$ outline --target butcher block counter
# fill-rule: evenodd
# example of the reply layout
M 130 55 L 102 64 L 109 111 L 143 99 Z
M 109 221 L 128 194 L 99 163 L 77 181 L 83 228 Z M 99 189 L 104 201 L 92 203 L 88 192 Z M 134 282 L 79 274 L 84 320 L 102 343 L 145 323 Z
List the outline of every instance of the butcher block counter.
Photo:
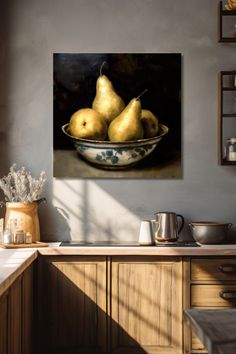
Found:
M 50 247 L 30 249 L 0 249 L 0 295 L 7 289 L 16 278 L 20 274 L 40 255 L 50 256 L 49 255 L 59 256 L 80 255 L 84 256 L 88 255 L 98 255 L 111 256 L 115 255 L 138 256 L 149 256 L 192 257 L 225 257 L 236 256 L 236 245 L 211 245 L 199 247 L 167 247 L 145 246 L 105 246 L 99 247 L 93 246 L 63 247 L 59 247 L 60 243 L 56 243 L 57 247 L 50 243 Z
M 51 247 L 43 248 L 38 250 L 39 254 L 44 255 L 104 255 L 108 256 L 117 255 L 127 255 L 150 256 L 215 256 L 236 256 L 236 244 L 230 245 L 210 245 L 198 247 L 174 247 L 144 246 L 121 246 L 123 245 L 115 246 L 100 246 L 98 247 L 94 244 L 93 246 L 63 247 Z
M 3 348 L 0 353 L 34 354 L 59 352 L 64 354 L 80 352 L 82 347 L 87 354 L 141 354 L 163 354 L 206 353 L 204 346 L 183 321 L 183 311 L 187 309 L 209 308 L 216 309 L 236 308 L 236 245 L 222 245 L 194 247 L 122 246 L 109 246 L 83 245 L 75 247 L 60 247 L 55 243 L 47 247 L 35 249 L 0 250 L 0 342 Z M 41 334 L 35 340 L 35 351 L 32 350 L 32 323 L 36 324 L 36 332 Z M 38 316 L 32 320 L 36 310 Z M 15 346 L 7 350 L 7 346 Z M 17 350 L 22 347 L 24 352 Z

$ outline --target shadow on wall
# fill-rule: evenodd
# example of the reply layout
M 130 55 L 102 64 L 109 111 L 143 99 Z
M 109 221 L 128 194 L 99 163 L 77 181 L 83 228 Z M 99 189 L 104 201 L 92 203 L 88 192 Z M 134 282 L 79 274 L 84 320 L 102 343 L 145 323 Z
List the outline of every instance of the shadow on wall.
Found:
M 142 189 L 139 188 L 140 195 L 137 192 L 137 188 L 133 188 L 133 181 L 119 183 L 119 188 L 113 188 L 117 183 L 105 181 L 101 182 L 96 181 L 66 180 L 54 180 L 52 199 L 54 207 L 52 211 L 53 218 L 48 222 L 44 228 L 48 240 L 58 240 L 102 241 L 106 240 L 113 241 L 137 241 L 140 227 L 140 221 L 143 219 L 154 219 L 154 213 L 159 210 L 152 209 L 153 199 L 151 204 L 145 196 L 147 193 L 142 194 Z M 185 240 L 188 239 L 192 240 L 189 228 L 185 223 L 185 230 L 179 237 Z M 124 199 L 125 201 L 130 194 L 128 205 L 124 205 Z M 50 229 L 55 231 L 50 235 Z M 57 211 L 60 210 L 60 215 Z
M 54 242 L 57 241 L 71 241 L 71 231 L 69 223 L 69 215 L 67 209 L 55 206 L 48 202 L 44 205 L 40 206 L 39 211 L 40 226 L 41 240 L 44 241 Z
M 163 209 L 181 214 L 187 198 L 184 192 L 178 189 L 174 191 L 173 187 L 168 188 L 168 193 L 164 199 L 160 200 L 157 196 L 161 186 L 152 192 L 153 185 L 150 180 L 148 184 L 144 181 L 136 183 L 136 181 L 123 181 L 117 184 L 117 181 L 98 181 L 76 180 L 61 180 L 55 179 L 49 200 L 52 200 L 52 204 L 41 209 L 42 219 L 47 221 L 42 226 L 45 241 L 67 241 L 71 240 L 76 241 L 137 241 L 139 233 L 140 223 L 141 219 L 154 219 L 154 213 L 162 210 L 158 210 L 161 204 Z M 188 212 L 183 212 L 185 219 L 185 225 L 183 230 L 179 236 L 180 240 L 187 240 L 192 241 L 191 233 L 188 224 L 193 220 L 190 212 L 191 208 L 195 208 L 195 214 L 199 215 L 198 220 L 205 220 L 220 221 L 231 222 L 224 216 L 221 220 L 215 216 L 215 212 L 207 207 L 201 199 L 201 194 L 205 191 L 200 188 L 198 200 L 191 200 L 191 205 Z M 229 238 L 229 243 L 236 238 L 235 227 L 230 231 Z M 214 194 L 209 197 L 209 203 L 218 197 Z M 175 198 L 174 202 L 178 209 L 173 208 L 173 194 Z M 225 212 L 227 216 L 227 209 Z
M 195 190 L 191 191 L 191 198 L 182 186 L 184 181 L 179 181 L 179 185 L 174 184 L 170 181 L 159 180 L 158 182 L 154 180 L 148 182 L 144 180 L 140 181 L 132 181 L 127 181 L 123 184 L 119 182 L 119 188 L 114 188 L 115 182 L 111 181 L 97 181 L 93 182 L 97 187 L 103 191 L 103 196 L 108 195 L 118 203 L 125 205 L 128 209 L 135 213 L 140 223 L 140 219 L 154 219 L 155 212 L 168 211 L 183 215 L 185 220 L 183 231 L 179 235 L 180 240 L 193 240 L 189 225 L 193 221 L 205 221 L 232 222 L 233 226 L 228 235 L 228 242 L 236 242 L 236 225 L 235 218 L 229 219 L 232 212 L 229 207 L 227 193 L 223 194 L 224 186 L 220 180 L 212 189 L 204 183 L 198 182 Z M 236 170 L 233 172 L 230 168 L 226 171 L 231 174 L 235 174 Z M 218 190 L 219 182 L 222 189 Z M 209 197 L 206 203 L 206 194 Z M 139 225 L 137 225 L 136 230 L 138 230 Z M 224 207 L 221 206 L 225 203 Z M 221 199 L 221 205 L 219 202 Z
M 98 240 L 125 241 L 137 240 L 140 224 L 140 218 L 110 195 L 106 193 L 94 183 L 90 181 L 72 180 L 53 180 L 52 195 L 49 195 L 49 199 L 52 200 L 52 205 L 44 207 L 41 209 L 40 214 L 42 220 L 48 220 L 45 224 L 41 223 L 45 241 L 73 240 L 90 241 Z
M 121 353 L 129 353 L 133 352 L 141 354 L 148 353 L 154 348 L 179 348 L 181 340 L 177 333 L 181 322 L 179 309 L 174 309 L 169 303 L 161 301 L 162 296 L 174 296 L 174 291 L 170 286 L 166 288 L 166 281 L 171 282 L 171 277 L 179 278 L 179 274 L 172 274 L 172 268 L 170 264 L 155 266 L 160 280 L 155 284 L 152 272 L 148 273 L 149 280 L 145 279 L 146 283 L 151 282 L 151 293 L 149 287 L 141 288 L 140 283 L 141 279 L 137 276 L 138 270 L 134 271 L 138 264 L 126 264 L 122 273 L 113 273 L 111 308 L 108 304 L 110 293 L 107 298 L 106 267 L 106 257 L 93 257 L 89 260 L 82 257 L 70 257 L 70 260 L 51 258 L 46 260 L 40 259 L 41 274 L 46 275 L 41 278 L 40 288 L 38 322 L 37 333 L 41 333 L 37 345 L 38 353 L 73 353 L 90 354 Z M 159 276 L 165 272 L 165 281 Z

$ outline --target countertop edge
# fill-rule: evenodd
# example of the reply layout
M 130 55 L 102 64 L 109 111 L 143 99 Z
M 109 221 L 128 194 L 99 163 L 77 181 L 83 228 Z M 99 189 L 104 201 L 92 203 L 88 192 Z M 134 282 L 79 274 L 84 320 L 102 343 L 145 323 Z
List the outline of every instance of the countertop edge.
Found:
M 36 250 L 33 251 L 33 253 L 31 249 L 31 253 L 29 255 L 25 256 L 22 262 L 20 261 L 19 265 L 17 262 L 14 266 L 12 266 L 11 272 L 5 276 L 5 279 L 1 282 L 0 283 L 0 296 L 9 289 L 9 288 L 20 275 L 31 265 L 38 256 L 38 251 Z
M 145 246 L 135 247 L 127 246 L 123 247 L 121 246 L 117 247 L 113 246 L 106 246 L 99 247 L 93 246 L 85 247 L 87 246 L 71 247 L 55 247 L 41 248 L 37 250 L 40 255 L 102 255 L 106 256 L 113 255 L 122 255 L 131 256 L 135 255 L 140 256 L 198 256 L 236 256 L 236 248 L 234 244 L 234 248 L 225 247 L 220 248 L 209 246 L 211 247 L 161 247 Z
M 0 297 L 12 284 L 39 255 L 44 256 L 71 256 L 69 255 L 79 256 L 133 256 L 180 257 L 205 257 L 209 256 L 214 257 L 225 257 L 236 256 L 236 246 L 229 247 L 228 245 L 220 248 L 211 246 L 207 247 L 165 247 L 161 248 L 150 246 L 131 247 L 123 246 L 119 247 L 111 246 L 101 247 L 91 246 L 87 247 L 83 246 L 75 247 L 57 247 L 37 248 L 29 250 L 24 249 L 18 250 L 1 250 L 0 255 L 0 264 L 1 270 L 0 275 Z

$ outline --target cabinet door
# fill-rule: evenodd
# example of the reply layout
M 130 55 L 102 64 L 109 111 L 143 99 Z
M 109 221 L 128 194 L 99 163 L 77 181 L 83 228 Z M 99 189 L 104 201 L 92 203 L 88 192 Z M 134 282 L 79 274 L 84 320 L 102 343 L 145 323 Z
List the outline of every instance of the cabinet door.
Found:
M 0 297 L 0 354 L 6 354 L 7 352 L 7 345 L 8 327 L 8 319 L 7 315 L 8 311 L 8 294 L 6 293 Z
M 111 265 L 111 341 L 112 353 L 127 354 L 131 353 L 140 354 L 144 353 L 151 354 L 178 354 L 182 353 L 182 263 L 180 258 L 163 259 L 155 257 L 113 257 Z
M 32 265 L 25 270 L 23 274 L 19 276 L 5 293 L 0 298 L 0 354 L 32 354 L 32 327 L 33 323 L 32 319 L 33 313 L 33 267 Z
M 11 286 L 9 292 L 9 321 L 8 344 L 8 354 L 21 354 L 22 352 L 22 296 L 22 276 L 19 276 Z
M 23 274 L 22 285 L 22 353 L 25 354 L 32 354 L 33 332 L 33 265 L 32 265 L 26 269 Z
M 40 336 L 41 352 L 53 354 L 54 353 L 72 354 L 76 353 L 106 353 L 106 334 L 107 330 L 106 311 L 106 257 L 86 257 L 74 256 L 44 257 L 42 256 L 40 260 L 40 284 L 39 301 L 41 297 L 42 299 L 38 315 L 42 314 L 40 320 L 40 331 L 44 337 Z

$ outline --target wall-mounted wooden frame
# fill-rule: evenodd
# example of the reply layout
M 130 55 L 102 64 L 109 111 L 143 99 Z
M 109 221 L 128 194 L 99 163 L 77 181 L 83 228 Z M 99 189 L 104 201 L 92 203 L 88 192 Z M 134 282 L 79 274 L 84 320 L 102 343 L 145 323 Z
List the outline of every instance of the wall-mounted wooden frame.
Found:
M 236 20 L 236 10 L 228 10 L 224 9 L 222 0 L 220 1 L 218 5 L 218 42 L 229 43 L 236 43 L 236 37 L 233 36 L 233 28 L 232 31 L 232 36 L 226 36 L 224 35 L 224 31 L 223 24 L 224 26 L 224 21 L 231 16 L 235 16 L 235 22 Z
M 235 98 L 236 96 L 236 87 L 235 82 L 236 74 L 236 70 L 234 71 L 223 71 L 219 72 L 218 81 L 218 96 L 219 94 L 218 103 L 218 163 L 221 165 L 236 165 L 236 161 L 227 161 L 225 157 L 224 150 L 224 126 L 228 118 L 234 118 L 236 123 L 236 111 L 234 112 L 226 113 L 224 105 L 225 97 L 225 93 L 235 92 Z M 225 84 L 225 78 L 228 78 L 228 82 L 229 83 Z

